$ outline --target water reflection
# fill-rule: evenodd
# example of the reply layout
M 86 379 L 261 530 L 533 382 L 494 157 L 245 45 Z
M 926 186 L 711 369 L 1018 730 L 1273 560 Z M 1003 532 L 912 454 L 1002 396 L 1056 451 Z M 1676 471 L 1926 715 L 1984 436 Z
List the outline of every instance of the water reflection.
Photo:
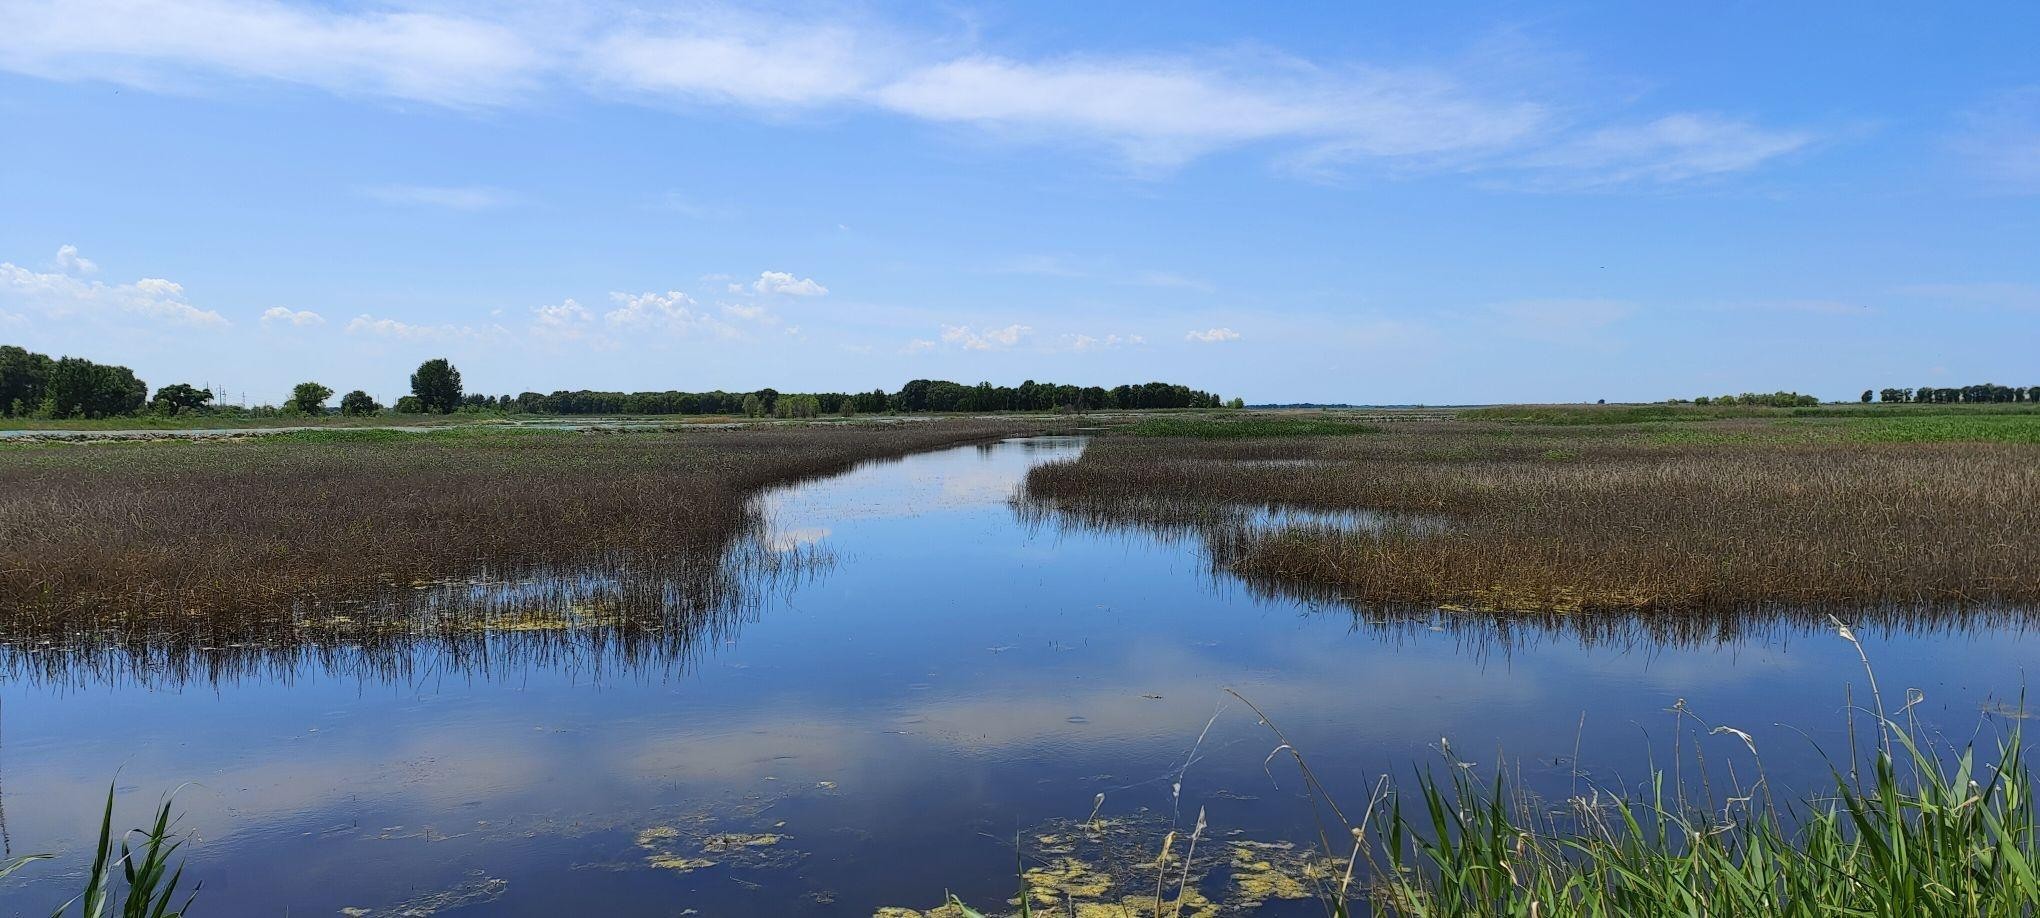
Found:
M 1535 788 L 1562 795 L 1578 773 L 1620 788 L 1665 750 L 1673 703 L 1753 733 L 1780 785 L 1826 768 L 1803 735 L 1841 744 L 1843 687 L 1862 675 L 1848 647 L 1791 614 L 1677 622 L 1507 617 L 1429 610 L 1352 610 L 1332 597 L 1302 597 L 1215 574 L 1200 529 L 1130 530 L 1012 503 L 1029 466 L 1079 454 L 1082 439 L 997 442 L 911 457 L 765 495 L 736 554 L 654 574 L 601 568 L 519 573 L 424 586 L 369 609 L 280 612 L 294 638 L 230 648 L 263 632 L 186 634 L 169 622 L 131 635 L 66 636 L 61 652 L 9 644 L 0 701 L 6 833 L 19 851 L 51 851 L 76 866 L 97 832 L 96 803 L 119 767 L 124 821 L 188 781 L 178 800 L 197 836 L 190 866 L 209 914 L 381 914 L 459 906 L 461 914 L 647 913 L 869 915 L 880 905 L 932 906 L 945 888 L 987 904 L 1012 894 L 1016 833 L 1031 864 L 1055 856 L 1041 837 L 1099 807 L 1099 819 L 1153 833 L 1207 810 L 1215 838 L 1272 844 L 1311 836 L 1312 813 L 1291 782 L 1269 780 L 1267 731 L 1222 689 L 1234 688 L 1277 717 L 1332 789 L 1358 799 L 1379 775 L 1435 760 L 1438 739 L 1488 768 L 1503 755 Z M 1869 642 L 1887 692 L 1925 688 L 1918 715 L 1962 732 L 1988 706 L 2012 701 L 2035 643 L 2011 616 L 1895 619 Z M 0 888 L 0 909 L 44 912 L 76 890 L 52 867 Z M 1714 736 L 1709 756 L 1732 757 L 1740 741 Z

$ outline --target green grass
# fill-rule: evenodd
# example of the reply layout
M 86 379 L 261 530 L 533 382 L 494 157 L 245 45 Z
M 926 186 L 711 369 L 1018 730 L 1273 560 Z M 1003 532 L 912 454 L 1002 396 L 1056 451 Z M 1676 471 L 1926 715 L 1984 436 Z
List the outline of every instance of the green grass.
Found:
M 1757 739 L 1736 728 L 1710 725 L 1679 705 L 1671 712 L 1692 736 L 1675 763 L 1652 768 L 1639 793 L 1598 785 L 1576 773 L 1574 795 L 1560 808 L 1511 784 L 1499 764 L 1494 779 L 1483 779 L 1443 748 L 1447 766 L 1419 771 L 1404 791 L 1385 777 L 1360 809 L 1344 810 L 1312 771 L 1307 758 L 1258 707 L 1234 691 L 1280 744 L 1271 756 L 1293 761 L 1319 821 L 1317 850 L 1333 867 L 1312 884 L 1326 915 L 1386 918 L 1674 918 L 1835 918 L 1839 916 L 2029 918 L 2040 913 L 2040 832 L 2018 720 L 1995 742 L 1952 746 L 1916 719 L 1912 703 L 1888 713 L 1861 643 L 1839 620 L 1835 630 L 1855 648 L 1869 678 L 1871 710 L 1849 709 L 1851 748 L 1829 763 L 1829 777 L 1816 795 L 1781 802 L 1767 774 Z M 1680 783 L 1684 768 L 1706 773 L 1702 741 L 1731 748 L 1725 780 Z M 1858 717 L 1864 722 L 1869 749 L 1856 749 Z M 1157 889 L 1153 914 L 1172 914 Z
M 1234 439 L 1299 436 L 1334 436 L 1376 433 L 1380 429 L 1371 425 L 1328 419 L 1290 418 L 1254 418 L 1238 420 L 1219 420 L 1204 418 L 1155 418 L 1139 422 L 1124 429 L 1134 436 L 1155 437 L 1185 437 L 1203 439 Z
M 2024 403 L 1990 404 L 1839 404 L 1791 408 L 1750 405 L 1647 404 L 1635 405 L 1540 405 L 1498 406 L 1464 410 L 1457 415 L 1463 419 L 1569 426 L 1635 424 L 1661 422 L 1691 422 L 1743 418 L 1833 418 L 1866 419 L 1883 418 L 1915 420 L 1926 417 L 2040 417 L 2040 404 Z
M 1854 421 L 1847 429 L 1847 437 L 1860 442 L 1884 443 L 1986 442 L 1991 443 L 2040 444 L 2040 414 L 1975 414 L 1971 415 L 1941 415 L 1914 417 L 1881 417 Z

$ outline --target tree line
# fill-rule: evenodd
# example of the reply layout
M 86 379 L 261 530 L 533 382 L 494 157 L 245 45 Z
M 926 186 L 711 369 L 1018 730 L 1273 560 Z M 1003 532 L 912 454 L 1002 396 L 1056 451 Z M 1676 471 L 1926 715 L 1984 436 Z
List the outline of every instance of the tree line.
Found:
M 2040 386 L 2014 387 L 1987 383 L 1958 387 L 1886 388 L 1875 390 L 1876 400 L 1885 403 L 2040 403 Z M 1861 402 L 1870 403 L 1874 392 L 1866 389 L 1861 396 Z
M 283 414 L 315 416 L 333 412 L 353 416 L 494 411 L 550 415 L 729 415 L 793 418 L 870 413 L 1042 411 L 1069 410 L 1241 407 L 1241 399 L 1223 402 L 1218 395 L 1176 384 L 1153 382 L 1104 388 L 1026 381 L 1018 386 L 966 385 L 946 380 L 912 379 L 897 391 L 785 393 L 769 388 L 747 392 L 607 392 L 583 390 L 496 396 L 465 393 L 459 370 L 443 357 L 425 361 L 410 377 L 410 393 L 386 408 L 360 388 L 346 393 L 330 408 L 335 389 L 317 381 L 298 383 L 280 405 L 250 409 L 216 404 L 214 392 L 188 383 L 173 383 L 151 391 L 130 369 L 71 357 L 55 359 L 14 346 L 0 346 L 0 416 L 61 419 L 184 414 Z
M 1702 405 L 1792 407 L 1818 406 L 1821 402 L 1818 397 L 1790 391 L 1781 391 L 1770 393 L 1746 393 L 1710 397 L 1704 396 L 1694 398 L 1691 404 Z

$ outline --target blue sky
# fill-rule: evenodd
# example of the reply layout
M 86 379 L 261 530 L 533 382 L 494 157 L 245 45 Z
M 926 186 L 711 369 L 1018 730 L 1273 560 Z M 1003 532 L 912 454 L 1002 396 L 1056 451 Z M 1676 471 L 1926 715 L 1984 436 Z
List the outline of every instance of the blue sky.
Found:
M 1657 398 L 1780 387 L 1845 398 L 1874 385 L 2040 384 L 2040 4 L 1998 4 L 814 4 L 365 4 L 226 0 L 0 0 L 0 341 L 132 365 L 152 385 L 185 380 L 272 403 L 305 378 L 394 398 L 419 359 L 451 356 L 473 389 L 891 389 L 910 377 L 1099 383 L 1167 378 L 1258 401 L 1464 402 Z

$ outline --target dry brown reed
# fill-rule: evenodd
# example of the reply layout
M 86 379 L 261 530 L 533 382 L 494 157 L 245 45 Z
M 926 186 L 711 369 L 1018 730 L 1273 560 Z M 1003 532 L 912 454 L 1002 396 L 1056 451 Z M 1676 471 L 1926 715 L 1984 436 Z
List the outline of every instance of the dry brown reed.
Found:
M 1538 428 L 1457 421 L 1408 425 L 1366 436 L 1222 441 L 1169 438 L 1109 438 L 1094 443 L 1081 459 L 1037 468 L 1028 478 L 1027 500 L 1051 512 L 1080 519 L 1200 527 L 1219 562 L 1255 583 L 1304 588 L 1367 604 L 1549 612 L 1786 607 L 2032 604 L 2040 599 L 2040 447 L 1981 443 L 1868 444 L 1812 436 L 1790 440 L 1755 436 L 1751 420 L 1681 425 L 1720 435 L 1703 442 L 1668 442 L 1649 428 Z M 1236 508 L 1267 506 L 1385 512 L 1386 523 L 1362 530 L 1334 524 L 1257 527 L 1237 524 Z

